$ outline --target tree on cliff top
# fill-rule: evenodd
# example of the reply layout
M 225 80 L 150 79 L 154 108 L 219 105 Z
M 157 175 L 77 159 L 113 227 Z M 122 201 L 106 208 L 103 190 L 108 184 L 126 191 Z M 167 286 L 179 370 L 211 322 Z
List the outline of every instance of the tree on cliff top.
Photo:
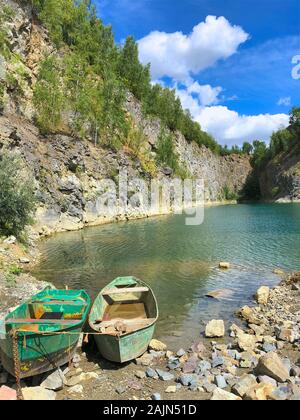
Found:
M 27 0 L 32 3 L 36 14 L 49 31 L 50 37 L 65 56 L 69 54 L 75 54 L 80 62 L 84 61 L 87 72 L 87 76 L 91 79 L 98 78 L 102 79 L 104 91 L 111 90 L 111 83 L 116 81 L 117 91 L 121 92 L 121 99 L 124 99 L 123 93 L 125 88 L 130 91 L 142 102 L 145 115 L 159 117 L 164 126 L 172 131 L 178 130 L 182 132 L 190 143 L 194 140 L 197 144 L 206 146 L 216 153 L 220 153 L 220 147 L 212 137 L 201 130 L 200 125 L 194 121 L 189 113 L 185 112 L 175 91 L 158 85 L 151 86 L 150 66 L 144 66 L 139 60 L 138 45 L 133 37 L 128 37 L 123 47 L 117 46 L 115 42 L 111 26 L 105 26 L 97 16 L 96 10 L 89 0 Z M 104 115 L 103 119 L 116 120 L 117 111 L 124 118 L 124 101 L 118 100 L 114 94 L 114 101 L 105 112 L 107 114 L 110 110 L 114 112 L 114 116 Z M 66 93 L 70 98 L 69 102 L 70 110 L 78 114 L 77 110 L 72 109 L 72 104 L 77 103 L 77 98 L 71 98 L 70 91 Z M 84 94 L 84 81 L 81 87 L 78 80 L 76 91 Z M 115 128 L 115 123 L 106 126 Z M 109 137 L 114 137 L 116 132 L 112 132 Z M 81 115 L 81 120 L 85 120 L 85 115 Z M 93 92 L 93 97 L 97 96 L 96 92 Z M 42 107 L 37 111 L 42 112 Z
M 35 208 L 36 201 L 34 193 L 34 183 L 32 178 L 28 173 L 20 157 L 17 155 L 7 152 L 2 153 L 0 156 L 0 233 L 6 235 L 13 235 L 20 238 L 25 227 L 32 222 L 32 218 Z

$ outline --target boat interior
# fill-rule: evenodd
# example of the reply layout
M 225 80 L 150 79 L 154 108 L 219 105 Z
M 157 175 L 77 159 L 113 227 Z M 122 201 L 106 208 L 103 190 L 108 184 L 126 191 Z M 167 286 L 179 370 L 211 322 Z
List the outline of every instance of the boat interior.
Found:
M 88 304 L 86 300 L 77 293 L 77 295 L 73 295 L 69 293 L 57 295 L 50 293 L 51 294 L 39 297 L 38 295 L 32 300 L 18 307 L 16 310 L 9 314 L 5 321 L 6 329 L 7 333 L 12 329 L 20 331 L 36 332 L 56 329 L 60 329 L 75 325 L 82 320 Z
M 102 308 L 101 315 L 98 319 L 94 321 L 94 328 L 98 331 L 108 335 L 118 335 L 127 334 L 150 326 L 157 319 L 157 306 L 151 290 L 147 287 L 141 286 L 136 286 L 130 287 L 126 286 L 122 286 L 111 289 L 105 289 L 102 293 L 102 300 L 103 304 Z

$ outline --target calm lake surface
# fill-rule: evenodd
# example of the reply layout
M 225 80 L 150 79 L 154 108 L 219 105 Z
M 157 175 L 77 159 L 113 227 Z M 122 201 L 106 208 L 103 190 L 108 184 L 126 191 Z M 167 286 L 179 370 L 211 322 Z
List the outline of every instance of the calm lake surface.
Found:
M 172 215 L 159 218 L 108 225 L 86 229 L 81 231 L 59 234 L 41 243 L 42 261 L 34 273 L 39 279 L 52 282 L 58 287 L 85 288 L 93 299 L 102 287 L 118 276 L 134 275 L 149 283 L 158 298 L 160 313 L 160 318 L 156 332 L 157 337 L 168 343 L 170 347 L 175 349 L 196 340 L 204 327 L 204 323 L 212 318 L 232 321 L 233 311 L 242 305 L 251 303 L 252 296 L 260 285 L 276 285 L 280 279 L 271 272 L 276 268 L 282 268 L 289 271 L 300 270 L 300 204 L 272 204 L 270 205 L 247 205 L 212 207 L 205 210 L 205 222 L 200 226 L 185 226 L 185 217 Z M 218 301 L 205 297 L 206 292 L 222 288 L 230 289 L 231 293 L 224 299 Z M 227 271 L 218 270 L 219 261 L 228 261 L 233 264 L 233 268 Z

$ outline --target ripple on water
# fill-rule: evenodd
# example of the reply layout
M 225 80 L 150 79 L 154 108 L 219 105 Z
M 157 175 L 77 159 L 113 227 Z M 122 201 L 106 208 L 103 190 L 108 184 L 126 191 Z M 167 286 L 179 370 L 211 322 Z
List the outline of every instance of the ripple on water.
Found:
M 241 305 L 251 302 L 252 296 L 261 284 L 275 285 L 279 278 L 272 274 L 273 268 L 280 267 L 287 270 L 300 269 L 300 205 L 249 205 L 214 207 L 206 209 L 204 225 L 196 227 L 186 227 L 184 221 L 184 216 L 172 216 L 90 228 L 81 231 L 56 235 L 41 244 L 43 260 L 40 266 L 36 268 L 35 273 L 40 279 L 52 282 L 58 287 L 85 288 L 94 298 L 101 288 L 117 276 L 134 275 L 149 283 L 157 295 L 161 314 L 157 329 L 157 335 L 176 348 L 198 337 L 204 322 L 212 318 L 230 319 L 234 310 Z M 227 298 L 216 300 L 204 296 L 210 291 L 224 288 L 232 292 Z M 220 260 L 231 261 L 232 269 L 224 271 L 217 268 Z

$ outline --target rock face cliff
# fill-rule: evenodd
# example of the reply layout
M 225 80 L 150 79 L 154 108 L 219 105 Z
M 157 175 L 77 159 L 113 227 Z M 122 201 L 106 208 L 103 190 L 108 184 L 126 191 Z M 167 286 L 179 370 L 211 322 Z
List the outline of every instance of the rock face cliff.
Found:
M 158 213 L 148 209 L 137 199 L 131 199 L 129 205 L 119 202 L 119 210 L 117 214 L 108 212 L 104 215 L 99 212 L 103 190 L 102 180 L 107 178 L 117 182 L 118 172 L 126 169 L 130 186 L 130 179 L 139 177 L 149 183 L 149 174 L 145 173 L 138 159 L 131 157 L 124 149 L 116 152 L 93 145 L 89 140 L 81 140 L 73 133 L 64 132 L 43 137 L 34 124 L 34 108 L 32 102 L 33 90 L 40 61 L 45 54 L 54 50 L 46 30 L 34 22 L 30 9 L 11 0 L 5 0 L 5 4 L 11 5 L 17 15 L 9 25 L 11 47 L 18 60 L 5 61 L 2 57 L 1 62 L 0 82 L 5 84 L 4 104 L 0 121 L 0 150 L 4 148 L 20 152 L 34 176 L 39 204 L 36 216 L 36 228 L 41 233 L 77 229 L 87 225 L 99 224 L 108 221 L 149 216 Z M 180 162 L 194 178 L 202 178 L 205 182 L 205 201 L 216 202 L 225 199 L 225 190 L 237 195 L 241 192 L 252 169 L 248 157 L 235 155 L 224 157 L 217 156 L 209 150 L 194 143 L 188 143 L 180 133 L 175 133 L 177 154 Z M 136 124 L 143 132 L 147 140 L 147 149 L 155 157 L 157 143 L 161 130 L 161 122 L 157 119 L 144 118 L 140 103 L 128 93 L 125 106 Z M 159 167 L 157 175 L 159 179 L 170 179 L 173 175 L 169 168 Z
M 300 151 L 298 145 L 287 154 L 281 154 L 271 161 L 268 164 L 260 175 L 260 184 L 262 196 L 263 199 L 268 201 L 287 202 L 291 202 L 300 201 Z

